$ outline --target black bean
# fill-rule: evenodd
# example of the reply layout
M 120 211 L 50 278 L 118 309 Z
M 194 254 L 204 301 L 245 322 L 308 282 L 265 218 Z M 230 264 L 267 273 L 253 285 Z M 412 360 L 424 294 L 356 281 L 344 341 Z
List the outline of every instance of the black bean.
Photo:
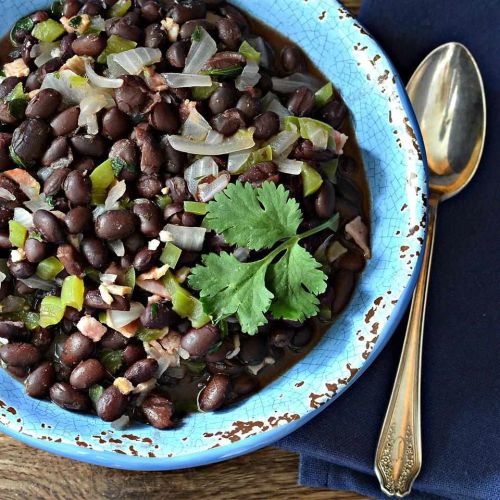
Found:
M 22 340 L 26 340 L 29 336 L 23 322 L 19 321 L 12 321 L 4 320 L 0 322 L 0 338 L 2 338 L 11 341 Z
M 198 400 L 198 405 L 200 410 L 205 412 L 209 411 L 213 411 L 221 407 L 224 403 L 229 389 L 230 381 L 228 376 L 221 374 L 215 374 L 209 381 L 205 387 L 200 393 Z
M 108 265 L 110 260 L 109 251 L 108 249 L 100 239 L 88 236 L 83 238 L 81 242 L 80 247 L 82 253 L 88 262 L 92 267 L 100 270 L 104 270 Z
M 280 121 L 279 117 L 275 112 L 267 111 L 255 117 L 253 121 L 253 126 L 255 127 L 254 138 L 260 140 L 266 140 L 277 133 L 278 133 L 280 126 Z
M 179 318 L 175 312 L 170 307 L 167 302 L 160 302 L 156 303 L 148 303 L 140 318 L 142 325 L 147 328 L 156 329 L 164 328 L 178 323 Z
M 137 190 L 140 195 L 145 198 L 151 199 L 160 194 L 162 188 L 162 184 L 160 180 L 157 175 L 141 175 L 138 181 L 137 186 Z
M 113 301 L 111 304 L 107 304 L 103 299 L 98 289 L 94 290 L 86 290 L 84 301 L 84 305 L 93 309 L 104 310 L 120 310 L 124 311 L 130 309 L 130 305 L 127 298 L 117 295 L 113 296 Z
M 163 48 L 166 44 L 168 40 L 166 33 L 162 28 L 159 23 L 154 23 L 146 27 L 144 33 L 144 46 L 151 48 Z
M 75 332 L 68 337 L 64 343 L 61 355 L 62 362 L 68 366 L 76 366 L 79 362 L 89 358 L 92 354 L 94 350 L 94 342 L 89 338 L 79 332 Z
M 56 377 L 56 373 L 53 364 L 47 361 L 38 366 L 34 371 L 30 373 L 25 382 L 25 388 L 26 392 L 30 397 L 37 398 L 46 398 L 49 394 L 50 387 L 54 384 Z
M 188 53 L 190 47 L 190 43 L 186 41 L 177 41 L 172 44 L 168 49 L 166 53 L 166 57 L 169 64 L 176 68 L 184 68 L 185 64 L 186 57 Z
M 179 34 L 180 40 L 189 40 L 197 27 L 199 26 L 205 29 L 210 34 L 214 34 L 215 30 L 214 25 L 210 23 L 205 19 L 193 19 L 182 24 Z
M 42 165 L 49 166 L 56 161 L 63 158 L 67 158 L 70 154 L 70 149 L 68 139 L 65 137 L 56 137 L 52 142 L 47 150 L 44 154 L 41 160 Z
M 101 340 L 99 344 L 103 349 L 107 349 L 116 350 L 124 349 L 127 345 L 130 339 L 128 339 L 118 332 L 114 330 L 108 330 Z
M 95 227 L 96 235 L 100 238 L 111 241 L 126 238 L 135 232 L 137 219 L 134 214 L 127 210 L 122 209 L 120 210 L 110 210 L 98 216 L 95 222 Z
M 125 412 L 128 404 L 128 397 L 122 394 L 116 386 L 110 385 L 103 393 L 97 402 L 96 409 L 98 416 L 103 420 L 109 422 L 116 420 Z
M 336 196 L 335 211 L 339 213 L 342 218 L 348 221 L 352 220 L 361 213 L 359 208 L 351 202 L 341 196 Z
M 80 277 L 84 277 L 84 266 L 79 252 L 69 243 L 60 245 L 57 249 L 57 258 L 60 260 L 68 274 Z
M 268 349 L 266 339 L 263 335 L 247 336 L 240 335 L 240 351 L 237 357 L 245 364 L 258 364 L 262 362 L 268 353 Z
M 171 419 L 174 411 L 172 403 L 165 397 L 153 394 L 153 395 L 148 396 L 141 406 L 144 416 L 149 424 L 158 429 L 164 429 L 173 427 L 174 424 Z
M 135 254 L 138 250 L 146 244 L 146 241 L 142 234 L 138 232 L 134 233 L 134 234 L 123 240 L 126 251 L 131 254 Z
M 347 114 L 347 108 L 345 104 L 342 99 L 336 98 L 331 101 L 324 106 L 321 110 L 319 114 L 319 119 L 329 124 L 335 128 L 338 128 L 343 122 Z
M 161 143 L 166 159 L 166 169 L 169 173 L 174 174 L 178 174 L 182 172 L 186 163 L 187 159 L 187 154 L 176 150 L 172 147 L 168 141 L 167 136 L 163 136 Z
M 25 243 L 24 248 L 26 258 L 29 262 L 33 263 L 37 263 L 49 256 L 49 247 L 45 242 L 32 238 L 28 238 Z
M 65 234 L 60 221 L 54 214 L 46 210 L 37 210 L 33 217 L 33 222 L 38 231 L 42 234 L 43 238 L 48 242 L 53 243 L 62 243 L 65 239 Z
M 50 128 L 47 123 L 39 119 L 27 119 L 21 123 L 21 125 L 14 130 L 12 138 L 12 148 L 19 157 L 28 164 L 40 159 L 45 152 L 49 141 Z
M 287 347 L 290 343 L 290 341 L 294 334 L 294 330 L 290 329 L 277 328 L 271 332 L 269 338 L 271 345 L 279 348 L 283 348 Z
M 123 351 L 123 359 L 126 366 L 129 367 L 141 359 L 146 358 L 146 353 L 142 344 L 140 343 L 136 344 L 132 344 L 127 345 Z
M 64 409 L 77 412 L 85 412 L 89 410 L 91 406 L 91 401 L 87 394 L 80 392 L 72 387 L 69 383 L 61 382 L 56 382 L 50 389 L 50 397 L 53 402 Z
M 147 247 L 144 247 L 136 253 L 133 262 L 133 267 L 139 272 L 144 272 L 148 270 L 152 267 L 157 264 L 159 256 L 159 250 L 152 250 Z
M 164 100 L 154 105 L 149 116 L 149 124 L 157 130 L 164 133 L 173 134 L 177 133 L 180 123 L 177 109 L 174 105 L 166 103 Z
M 236 106 L 245 116 L 247 120 L 253 120 L 256 116 L 260 114 L 262 110 L 262 103 L 260 99 L 256 97 L 252 97 L 250 94 L 246 93 L 241 96 L 236 105 Z
M 124 83 L 121 87 L 115 90 L 115 99 L 118 109 L 128 114 L 139 112 L 146 102 L 149 93 L 149 89 L 145 83 L 140 77 L 133 75 L 126 75 L 122 77 Z
M 287 107 L 290 112 L 296 116 L 302 117 L 310 114 L 314 108 L 315 104 L 315 97 L 312 91 L 308 88 L 304 86 L 305 87 L 301 87 L 291 94 L 289 98 L 287 103 Z
M 231 108 L 215 116 L 211 119 L 211 124 L 214 129 L 218 132 L 226 136 L 233 135 L 236 131 L 245 126 L 245 116 L 239 109 L 235 108 Z
M 219 39 L 223 42 L 226 47 L 231 50 L 237 50 L 241 42 L 241 31 L 237 23 L 233 20 L 229 18 L 222 18 L 217 21 L 217 27 Z
M 334 214 L 335 210 L 335 189 L 332 183 L 328 181 L 324 181 L 321 187 L 316 195 L 315 202 L 315 210 L 318 217 L 323 218 L 329 218 Z
M 247 62 L 244 56 L 238 52 L 230 51 L 221 51 L 223 52 L 218 52 L 208 60 L 205 66 L 205 69 L 224 69 L 233 68 L 236 66 L 242 66 Z
M 239 397 L 247 396 L 254 393 L 258 390 L 260 385 L 257 377 L 245 373 L 238 376 L 232 380 L 232 390 L 235 395 Z
M 279 173 L 278 173 L 276 164 L 270 161 L 258 163 L 249 168 L 246 172 L 238 176 L 238 181 L 243 182 L 249 182 L 255 187 L 259 187 L 265 181 L 278 182 L 279 178 Z
M 66 109 L 54 117 L 50 123 L 51 128 L 54 135 L 59 136 L 68 135 L 75 131 L 78 126 L 78 121 L 80 110 L 78 106 L 74 106 Z
M 181 345 L 189 354 L 193 358 L 203 357 L 220 339 L 220 333 L 218 327 L 212 324 L 208 324 L 200 328 L 192 328 L 188 330 L 181 340 Z
M 238 98 L 238 93 L 235 88 L 233 84 L 228 82 L 224 82 L 220 87 L 216 89 L 214 93 L 210 96 L 209 101 L 209 107 L 213 114 L 221 113 L 226 110 L 234 106 Z
M 106 38 L 98 34 L 88 34 L 86 35 L 81 35 L 72 42 L 71 47 L 75 54 L 79 56 L 87 56 L 97 58 L 106 47 Z
M 153 378 L 158 367 L 158 362 L 154 359 L 150 358 L 146 358 L 140 360 L 136 362 L 125 371 L 124 377 L 128 379 L 134 386 L 147 381 Z
M 54 170 L 47 178 L 44 183 L 43 189 L 43 193 L 49 196 L 53 196 L 57 194 L 62 188 L 63 183 L 67 176 L 70 172 L 70 168 L 59 168 Z
M 354 159 L 348 155 L 344 154 L 339 157 L 338 163 L 338 167 L 337 172 L 339 176 L 350 178 L 353 178 L 358 170 L 358 165 Z
M 298 144 L 294 149 L 292 153 L 292 157 L 298 159 L 317 162 L 322 162 L 330 160 L 337 156 L 335 152 L 330 149 L 319 149 L 315 148 L 310 140 L 299 140 Z
M 166 180 L 166 185 L 169 189 L 169 193 L 171 197 L 174 202 L 179 203 L 185 201 L 189 196 L 187 185 L 183 177 L 176 176 Z
M 60 93 L 54 89 L 46 88 L 37 93 L 30 101 L 27 106 L 25 113 L 28 118 L 37 118 L 46 119 L 51 117 L 57 110 L 62 100 L 62 97 Z
M 31 66 L 33 58 L 31 56 L 31 52 L 34 46 L 38 44 L 38 40 L 30 34 L 27 34 L 24 38 L 22 45 L 21 52 L 21 56 L 24 62 L 27 66 Z
M 12 139 L 12 134 L 5 132 L 0 132 L 0 170 L 4 170 L 12 165 L 12 161 L 9 156 L 9 147 L 11 143 Z
M 9 77 L 4 78 L 2 82 L 0 84 L 0 99 L 6 98 L 8 94 L 15 88 L 17 84 L 22 82 L 21 78 L 13 76 L 9 76 Z
M 232 5 L 227 4 L 221 9 L 225 16 L 230 19 L 235 21 L 239 26 L 242 31 L 247 31 L 249 27 L 248 22 L 242 12 Z
M 72 145 L 79 153 L 93 157 L 100 157 L 104 156 L 107 152 L 107 147 L 105 139 L 101 135 L 96 135 L 78 134 L 70 139 Z
M 75 367 L 70 376 L 70 384 L 76 389 L 87 389 L 106 378 L 107 372 L 101 362 L 96 359 L 91 358 L 81 362 Z
M 290 74 L 298 72 L 303 72 L 306 68 L 306 63 L 304 55 L 302 51 L 298 48 L 294 46 L 284 46 L 280 54 L 280 62 L 282 68 L 286 74 Z
M 63 4 L 63 8 L 62 12 L 64 17 L 68 18 L 68 19 L 75 16 L 79 11 L 81 7 L 80 3 L 76 0 L 65 0 Z
M 37 348 L 31 344 L 20 342 L 4 344 L 0 349 L 0 357 L 2 361 L 9 365 L 20 367 L 27 367 L 35 365 L 40 361 L 41 355 Z
M 46 328 L 38 327 L 33 331 L 32 336 L 31 343 L 36 347 L 42 351 L 46 350 L 53 342 L 55 333 L 52 329 Z
M 90 203 L 91 195 L 91 182 L 89 177 L 83 175 L 82 171 L 74 170 L 67 175 L 63 183 L 63 189 L 68 200 L 75 205 L 86 205 Z
M 309 326 L 304 326 L 296 330 L 291 340 L 290 345 L 295 348 L 299 349 L 306 346 L 311 340 L 313 335 L 313 329 Z
M 204 2 L 200 0 L 183 0 L 175 2 L 169 11 L 169 16 L 172 17 L 175 22 L 179 24 L 183 24 L 187 21 L 194 19 L 204 18 L 206 13 L 206 6 Z
M 128 165 L 132 167 L 137 165 L 139 162 L 139 153 L 138 149 L 136 145 L 132 140 L 128 139 L 121 139 L 113 144 L 109 153 L 109 158 L 117 158 L 123 161 Z M 122 170 L 129 170 L 126 167 Z
M 340 268 L 357 273 L 362 271 L 364 268 L 366 263 L 365 259 L 362 254 L 354 251 L 348 251 L 338 258 L 337 264 Z
M 20 202 L 25 201 L 27 198 L 25 194 L 21 190 L 18 184 L 4 175 L 0 174 L 0 186 L 8 191 L 15 196 L 17 201 Z
M 150 201 L 133 204 L 133 213 L 138 216 L 140 223 L 140 230 L 147 238 L 156 238 L 163 227 L 162 220 L 162 215 L 158 206 L 154 203 Z
M 65 224 L 68 231 L 72 234 L 76 234 L 86 232 L 90 230 L 92 226 L 92 213 L 90 208 L 86 206 L 78 206 L 73 208 L 66 214 L 65 219 Z
M 80 11 L 81 14 L 86 14 L 90 16 L 96 16 L 102 13 L 103 9 L 102 3 L 98 0 L 88 0 L 83 6 Z
M 346 306 L 350 299 L 352 294 L 355 282 L 354 273 L 345 269 L 341 269 L 336 272 L 332 279 L 332 285 L 334 292 L 334 298 L 332 304 L 332 313 L 335 314 L 339 313 Z
M 158 21 L 162 18 L 161 8 L 159 4 L 155 1 L 148 1 L 141 6 L 141 14 L 143 18 L 148 22 L 153 22 Z
M 336 183 L 336 189 L 339 195 L 354 204 L 355 206 L 360 207 L 362 206 L 363 198 L 362 192 L 354 181 L 350 178 L 343 176 L 338 176 Z
M 136 24 L 132 18 L 127 15 L 121 18 L 114 18 L 107 21 L 106 26 L 106 33 L 109 35 L 116 35 L 131 41 L 139 42 L 141 40 L 142 32 L 141 28 L 138 26 Z
M 144 123 L 134 128 L 134 135 L 141 153 L 140 168 L 141 172 L 147 175 L 157 174 L 159 171 L 163 163 L 163 152 L 160 146 L 155 139 L 148 125 Z M 164 121 L 162 125 L 167 125 Z
M 126 136 L 131 128 L 131 124 L 127 115 L 116 107 L 112 107 L 104 113 L 102 120 L 102 133 L 109 139 L 116 140 Z
M 62 57 L 67 60 L 75 55 L 73 50 L 72 48 L 72 44 L 73 42 L 77 37 L 76 33 L 69 33 L 65 35 L 64 35 L 61 40 L 60 47 Z

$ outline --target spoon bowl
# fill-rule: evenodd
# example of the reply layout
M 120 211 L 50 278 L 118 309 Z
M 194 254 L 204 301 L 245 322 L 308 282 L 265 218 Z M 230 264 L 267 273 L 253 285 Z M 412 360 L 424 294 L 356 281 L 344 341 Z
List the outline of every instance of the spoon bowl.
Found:
M 466 186 L 473 176 L 478 166 L 482 153 L 486 129 L 486 104 L 483 83 L 477 64 L 468 49 L 459 43 L 454 42 L 442 45 L 430 53 L 418 67 L 407 85 L 407 90 L 420 126 L 426 150 L 430 176 L 430 187 L 432 192 L 442 200 L 449 198 L 457 193 Z

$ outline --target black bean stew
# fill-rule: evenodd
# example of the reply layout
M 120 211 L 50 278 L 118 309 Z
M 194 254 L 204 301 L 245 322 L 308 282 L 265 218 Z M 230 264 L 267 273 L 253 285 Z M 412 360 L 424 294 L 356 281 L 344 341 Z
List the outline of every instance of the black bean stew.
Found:
M 0 95 L 0 352 L 2 366 L 24 382 L 28 396 L 47 399 L 70 411 L 91 412 L 119 427 L 136 418 L 160 429 L 170 428 L 188 411 L 212 411 L 255 392 L 306 353 L 335 316 L 346 307 L 369 253 L 366 187 L 345 104 L 333 87 L 316 72 L 300 49 L 223 1 L 181 0 L 56 0 L 48 11 L 38 11 L 17 21 L 4 45 Z

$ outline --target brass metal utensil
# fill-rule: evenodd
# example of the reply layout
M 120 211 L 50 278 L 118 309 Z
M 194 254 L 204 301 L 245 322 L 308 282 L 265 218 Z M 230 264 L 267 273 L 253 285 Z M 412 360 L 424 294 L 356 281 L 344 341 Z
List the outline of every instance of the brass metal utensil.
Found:
M 402 353 L 391 397 L 380 435 L 375 458 L 375 471 L 384 492 L 392 496 L 403 497 L 409 493 L 422 465 L 420 406 L 421 355 L 426 300 L 432 256 L 438 203 L 455 195 L 467 185 L 477 169 L 482 154 L 486 127 L 486 104 L 482 79 L 476 63 L 469 51 L 459 43 L 447 43 L 433 50 L 418 67 L 407 85 L 407 91 L 413 106 L 422 134 L 427 156 L 430 173 L 430 188 L 428 230 L 421 271 L 415 289 Z

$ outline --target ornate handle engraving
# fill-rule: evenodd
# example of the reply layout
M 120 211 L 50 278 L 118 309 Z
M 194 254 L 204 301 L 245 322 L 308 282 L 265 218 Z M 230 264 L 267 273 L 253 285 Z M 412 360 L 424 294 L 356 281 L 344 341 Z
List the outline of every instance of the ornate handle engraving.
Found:
M 430 197 L 428 232 L 425 246 L 422 267 L 414 293 L 403 349 L 391 397 L 380 435 L 375 460 L 375 471 L 384 492 L 391 496 L 402 497 L 410 493 L 413 482 L 419 473 L 422 463 L 420 420 L 420 396 L 421 352 L 427 292 L 432 256 L 438 199 Z

